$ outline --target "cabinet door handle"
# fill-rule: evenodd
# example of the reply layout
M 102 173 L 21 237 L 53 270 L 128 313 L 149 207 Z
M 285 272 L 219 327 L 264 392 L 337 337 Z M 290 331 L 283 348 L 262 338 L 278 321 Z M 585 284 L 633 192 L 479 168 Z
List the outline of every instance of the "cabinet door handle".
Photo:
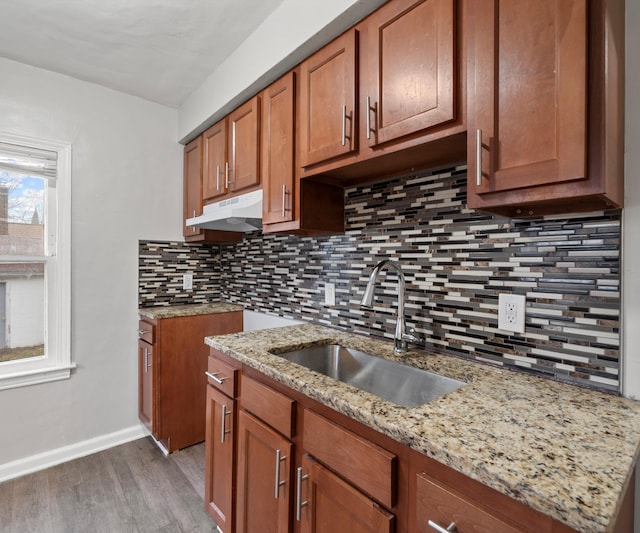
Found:
M 147 373 L 149 369 L 152 365 L 149 362 L 150 357 L 148 356 L 150 355 L 149 350 L 148 348 L 144 348 L 144 361 L 145 373 Z
M 285 484 L 285 480 L 280 480 L 280 464 L 288 458 L 281 455 L 281 450 L 277 449 L 276 452 L 275 477 L 274 495 L 275 499 L 279 499 L 279 488 Z
M 232 169 L 231 169 L 228 161 L 226 162 L 225 163 L 225 188 L 229 188 L 229 184 L 234 180 L 229 180 L 229 174 L 232 173 Z
M 371 126 L 371 112 L 373 111 L 377 120 L 377 103 L 373 106 L 371 106 L 371 97 L 367 95 L 366 105 L 367 109 L 366 114 L 366 135 L 367 139 L 371 139 L 371 134 L 375 131 Z
M 213 380 L 218 384 L 223 385 L 226 378 L 223 377 L 219 378 L 216 376 L 221 373 L 219 372 L 211 373 L 207 371 L 205 371 L 205 375 L 209 378 Z
M 219 191 L 220 189 L 220 167 L 218 164 L 216 167 L 216 190 Z
M 231 411 L 227 411 L 227 407 L 224 403 L 221 407 L 221 426 L 220 441 L 223 445 L 225 441 L 225 435 L 231 433 L 231 430 L 226 430 L 226 417 L 231 415 Z
M 282 216 L 284 219 L 285 215 L 285 211 L 286 197 L 286 186 L 284 183 L 282 186 Z
M 302 501 L 302 482 L 308 479 L 310 475 L 302 475 L 302 467 L 297 467 L 297 477 L 296 500 L 296 519 L 299 523 L 301 520 L 302 507 L 308 506 L 309 501 Z
M 347 134 L 346 123 L 347 119 L 351 120 L 351 114 L 347 112 L 347 106 L 343 104 L 342 111 L 342 136 L 341 145 L 344 146 L 346 145 L 346 141 L 347 139 L 351 140 L 351 136 Z
M 429 519 L 428 523 L 429 527 L 430 527 L 439 533 L 451 533 L 457 531 L 457 527 L 453 521 L 446 529 Z
M 477 129 L 476 136 L 476 184 L 479 188 L 482 184 L 482 129 Z

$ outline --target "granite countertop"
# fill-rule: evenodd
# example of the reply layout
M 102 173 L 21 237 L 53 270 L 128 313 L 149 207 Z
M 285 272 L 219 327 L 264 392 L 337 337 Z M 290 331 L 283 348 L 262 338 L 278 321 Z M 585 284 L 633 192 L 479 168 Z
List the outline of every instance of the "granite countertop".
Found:
M 624 398 L 424 350 L 414 350 L 402 355 L 393 354 L 393 342 L 353 334 L 310 324 L 205 338 L 208 345 L 284 384 L 436 460 L 580 531 L 609 531 L 617 515 L 638 454 L 640 439 L 640 403 Z M 334 342 L 464 381 L 467 385 L 420 407 L 402 407 L 273 355 L 311 345 Z
M 211 302 L 211 303 L 156 307 L 140 308 L 138 311 L 140 315 L 152 319 L 163 319 L 190 316 L 230 312 L 237 311 L 242 311 L 243 307 L 240 305 L 221 302 Z

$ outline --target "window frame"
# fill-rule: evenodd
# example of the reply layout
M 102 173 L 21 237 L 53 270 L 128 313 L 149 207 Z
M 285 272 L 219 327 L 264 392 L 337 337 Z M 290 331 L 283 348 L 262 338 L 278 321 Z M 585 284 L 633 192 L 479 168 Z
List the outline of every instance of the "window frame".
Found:
M 35 138 L 0 132 L 0 142 L 57 152 L 56 181 L 47 181 L 45 188 L 47 210 L 45 228 L 46 233 L 45 244 L 45 355 L 0 363 L 0 390 L 60 380 L 69 378 L 75 365 L 71 357 L 71 144 Z M 31 260 L 42 262 L 42 258 L 32 258 Z

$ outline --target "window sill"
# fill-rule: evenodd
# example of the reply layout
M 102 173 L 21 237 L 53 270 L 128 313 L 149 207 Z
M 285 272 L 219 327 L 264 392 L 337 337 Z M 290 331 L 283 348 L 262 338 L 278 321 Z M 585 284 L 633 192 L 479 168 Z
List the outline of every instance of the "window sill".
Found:
M 15 373 L 4 375 L 0 375 L 0 390 L 4 390 L 43 383 L 61 380 L 70 378 L 72 370 L 76 368 L 75 362 L 69 365 L 59 366 Z

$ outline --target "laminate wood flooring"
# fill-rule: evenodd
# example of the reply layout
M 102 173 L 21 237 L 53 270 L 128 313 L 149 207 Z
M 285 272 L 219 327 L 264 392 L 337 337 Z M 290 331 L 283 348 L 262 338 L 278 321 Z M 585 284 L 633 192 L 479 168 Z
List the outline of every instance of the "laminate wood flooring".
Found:
M 203 498 L 204 476 L 204 444 L 193 446 L 165 457 L 150 438 L 144 438 L 117 447 L 0 484 L 0 533 L 147 533 L 216 532 L 216 525 L 204 509 Z

